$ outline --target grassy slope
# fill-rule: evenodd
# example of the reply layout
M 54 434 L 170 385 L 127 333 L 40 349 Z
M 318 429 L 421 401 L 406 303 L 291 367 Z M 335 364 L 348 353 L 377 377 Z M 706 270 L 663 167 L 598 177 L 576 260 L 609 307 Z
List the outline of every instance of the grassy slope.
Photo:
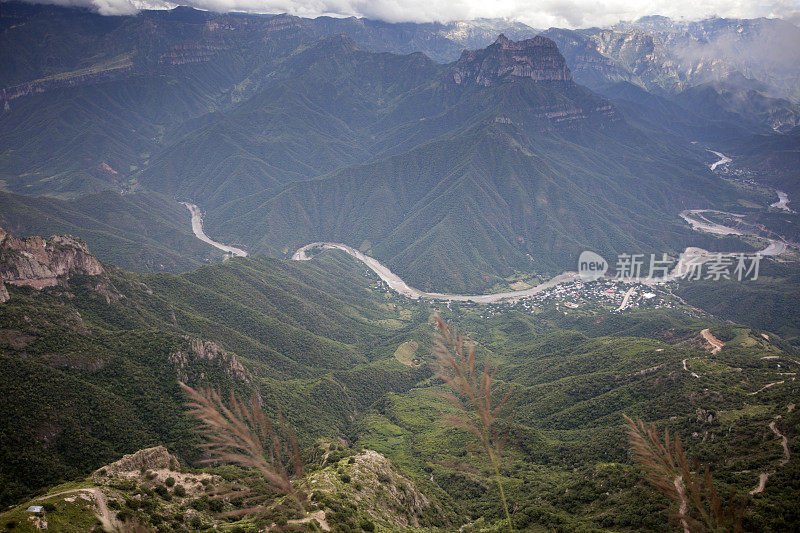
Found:
M 651 311 L 620 317 L 569 319 L 558 313 L 543 313 L 532 317 L 511 311 L 487 320 L 466 317 L 460 325 L 493 354 L 501 389 L 513 389 L 506 415 L 514 414 L 503 475 L 517 526 L 570 529 L 667 530 L 658 499 L 639 481 L 637 470 L 630 467 L 621 413 L 643 417 L 680 433 L 689 449 L 711 465 L 719 482 L 744 493 L 756 485 L 759 471 L 775 471 L 781 456 L 780 441 L 769 437 L 767 425 L 777 416 L 782 429 L 796 436 L 798 417 L 785 408 L 798 391 L 794 382 L 754 396 L 748 394 L 777 379 L 775 363 L 761 358 L 764 354 L 779 354 L 782 350 L 747 328 L 719 354 L 711 357 L 694 338 L 707 320 Z M 359 444 L 379 450 L 425 479 L 434 476 L 432 485 L 446 489 L 478 523 L 503 516 L 496 489 L 489 481 L 489 465 L 478 457 L 464 452 L 465 433 L 441 427 L 435 411 L 451 411 L 451 406 L 431 393 L 440 389 L 436 386 L 388 396 L 378 413 L 367 416 L 359 424 Z M 749 505 L 748 528 L 785 528 L 793 512 L 784 497 L 792 490 L 783 480 Z M 681 368 L 683 358 L 702 377 L 694 378 Z M 795 358 L 782 360 L 782 366 L 799 366 Z M 793 467 L 778 468 L 784 477 Z M 771 516 L 772 507 L 780 509 L 782 514 Z M 453 464 L 466 464 L 464 469 L 452 469 Z

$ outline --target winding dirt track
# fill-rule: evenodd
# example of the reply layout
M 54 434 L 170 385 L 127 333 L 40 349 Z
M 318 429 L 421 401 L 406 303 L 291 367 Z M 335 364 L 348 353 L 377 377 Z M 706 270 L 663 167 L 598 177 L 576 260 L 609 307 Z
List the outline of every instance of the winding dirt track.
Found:
M 700 378 L 700 375 L 694 372 L 690 371 L 687 365 L 687 360 L 689 359 L 683 359 L 682 363 L 683 367 L 683 370 L 690 373 L 692 377 L 699 378 Z
M 780 466 L 784 466 L 790 461 L 790 451 L 788 445 L 788 438 L 778 430 L 776 425 L 776 421 L 773 420 L 769 425 L 770 430 L 781 440 L 783 451 L 783 458 L 780 462 Z M 769 472 L 760 473 L 758 485 L 748 493 L 751 495 L 758 494 L 764 490 L 767 480 L 773 474 Z M 795 404 L 790 404 L 787 408 L 790 413 L 793 409 Z
M 706 341 L 711 347 L 711 353 L 714 354 L 718 353 L 726 344 L 720 340 L 713 335 L 710 331 L 711 330 L 707 328 L 703 330 L 702 329 L 701 334 Z
M 778 385 L 785 383 L 785 380 L 781 380 L 781 381 L 770 383 L 766 385 L 760 389 L 754 392 L 748 393 L 748 395 L 755 395 L 773 386 Z
M 52 494 L 48 494 L 35 499 L 40 500 L 63 495 L 86 492 L 91 494 L 95 503 L 98 508 L 98 514 L 103 518 L 109 522 L 113 520 L 107 504 L 107 499 L 104 493 L 97 487 L 91 487 L 87 488 L 83 488 L 67 490 Z
M 785 465 L 789 462 L 790 458 L 790 451 L 788 445 L 788 438 L 784 435 L 777 429 L 775 421 L 772 421 L 769 426 L 769 427 L 778 438 L 782 439 L 782 444 L 784 456 L 780 463 L 781 467 Z
M 759 481 L 757 485 L 754 489 L 749 492 L 750 495 L 758 494 L 764 490 L 766 483 L 771 474 L 764 472 L 766 473 L 761 473 L 759 477 Z

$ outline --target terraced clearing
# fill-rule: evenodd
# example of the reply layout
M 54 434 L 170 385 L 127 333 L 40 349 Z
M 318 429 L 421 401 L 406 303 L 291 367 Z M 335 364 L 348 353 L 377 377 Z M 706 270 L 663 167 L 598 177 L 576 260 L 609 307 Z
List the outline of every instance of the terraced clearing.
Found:
M 407 341 L 401 344 L 396 350 L 394 356 L 399 362 L 407 366 L 419 366 L 419 358 L 415 357 L 415 356 L 419 348 L 418 342 L 411 340 L 413 341 Z

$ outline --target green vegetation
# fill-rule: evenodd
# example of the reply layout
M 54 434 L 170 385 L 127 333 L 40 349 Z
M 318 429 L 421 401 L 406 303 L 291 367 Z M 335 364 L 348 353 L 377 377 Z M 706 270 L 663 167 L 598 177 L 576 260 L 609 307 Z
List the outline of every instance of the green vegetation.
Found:
M 419 354 L 430 353 L 432 307 L 424 301 L 405 300 L 388 293 L 343 252 L 326 252 L 310 262 L 239 258 L 184 274 L 134 274 L 111 267 L 102 277 L 75 276 L 65 285 L 41 290 L 9 286 L 11 299 L 0 307 L 2 390 L 8 392 L 0 432 L 3 436 L 3 502 L 11 504 L 44 487 L 80 477 L 134 450 L 163 443 L 187 465 L 197 460 L 200 440 L 184 409 L 179 380 L 197 387 L 210 386 L 243 398 L 261 397 L 266 415 L 277 422 L 278 405 L 298 440 L 314 492 L 314 479 L 342 497 L 310 498 L 342 523 L 418 524 L 445 527 L 466 516 L 473 531 L 495 528 L 506 520 L 499 487 L 504 491 L 513 528 L 664 530 L 669 519 L 656 496 L 642 484 L 625 446 L 623 413 L 649 420 L 680 435 L 688 451 L 712 468 L 720 493 L 753 491 L 761 472 L 773 472 L 764 491 L 751 499 L 744 526 L 757 529 L 778 528 L 793 515 L 783 496 L 794 489 L 781 472 L 794 468 L 798 410 L 787 411 L 798 395 L 797 383 L 779 373 L 800 371 L 796 350 L 774 333 L 723 324 L 686 309 L 568 314 L 547 306 L 532 313 L 521 305 L 465 305 L 437 308 L 442 317 L 476 341 L 476 355 L 496 368 L 493 405 L 511 391 L 501 418 L 511 422 L 499 468 L 472 452 L 471 435 L 442 424 L 442 418 L 462 414 L 440 394 L 448 389 L 425 361 L 414 368 L 398 363 L 396 348 L 413 338 Z M 153 475 L 145 470 L 137 483 L 109 480 L 109 489 L 128 493 L 144 482 L 152 508 L 143 509 L 129 497 L 120 500 L 120 511 L 149 524 L 182 512 L 184 528 L 216 523 L 232 508 L 217 501 L 209 483 L 198 488 L 175 473 Z M 400 519 L 393 508 L 404 507 L 403 489 L 372 495 L 354 510 L 342 503 L 354 494 L 395 479 L 387 468 L 395 469 L 432 504 Z M 363 477 L 360 449 L 375 450 L 392 462 Z M 698 334 L 707 327 L 729 340 L 718 354 L 710 354 Z M 768 427 L 773 420 L 792 445 L 791 461 L 783 467 L 780 441 Z M 228 483 L 251 483 L 249 471 L 226 467 L 217 473 Z M 368 501 L 387 509 L 378 519 L 370 514 Z
M 358 39 L 377 45 L 376 28 L 328 21 L 279 24 L 273 19 L 231 16 L 219 24 L 236 26 L 232 32 L 203 31 L 213 14 L 188 10 L 162 16 L 147 12 L 128 21 L 127 39 L 113 40 L 116 24 L 85 14 L 73 15 L 86 22 L 72 32 L 87 49 L 77 49 L 66 40 L 56 53 L 64 72 L 73 73 L 130 56 L 133 66 L 96 79 L 13 100 L 2 117 L 0 181 L 11 192 L 72 198 L 97 191 L 158 192 L 169 198 L 192 200 L 204 209 L 207 232 L 221 242 L 242 243 L 251 253 L 285 257 L 309 242 L 327 240 L 362 246 L 417 288 L 466 292 L 488 291 L 515 275 L 546 276 L 573 267 L 581 250 L 593 249 L 610 259 L 621 253 L 678 253 L 691 244 L 714 250 L 749 250 L 736 238 L 717 238 L 693 232 L 676 214 L 687 207 L 763 205 L 762 194 L 737 188 L 707 171 L 705 156 L 664 125 L 653 126 L 649 109 L 615 109 L 602 97 L 573 82 L 542 83 L 526 78 L 510 79 L 489 87 L 454 84 L 451 69 L 420 54 L 398 55 L 367 51 L 335 27 L 340 23 Z M 19 14 L 20 19 L 37 21 L 8 29 L 2 49 L 10 79 L 30 81 L 53 76 L 52 58 L 34 45 L 51 22 L 42 13 Z M 175 233 L 129 240 L 150 245 L 139 259 L 129 250 L 111 256 L 118 243 L 97 239 L 100 256 L 135 270 L 175 269 L 198 255 L 174 245 Z M 100 229 L 89 219 L 73 231 L 87 240 Z M 163 30 L 155 42 L 141 40 L 153 27 Z M 174 206 L 154 205 L 151 214 L 168 213 Z M 17 55 L 32 57 L 20 65 Z M 170 262 L 166 248 L 176 248 Z
M 350 531 L 641 531 L 671 531 L 668 500 L 644 480 L 627 443 L 625 415 L 647 421 L 676 438 L 657 453 L 695 489 L 694 513 L 730 493 L 748 496 L 741 527 L 748 531 L 790 531 L 800 520 L 800 401 L 800 277 L 796 263 L 765 260 L 757 282 L 682 282 L 653 289 L 658 295 L 638 308 L 613 311 L 621 284 L 603 285 L 610 293 L 490 305 L 403 299 L 343 252 L 327 251 L 306 262 L 284 260 L 299 246 L 322 239 L 348 243 L 374 256 L 419 289 L 479 292 L 537 280 L 574 266 L 579 252 L 590 247 L 610 260 L 619 253 L 678 253 L 687 246 L 750 252 L 759 242 L 692 231 L 676 214 L 691 207 L 743 211 L 745 220 L 796 239 L 798 217 L 771 209 L 762 186 L 709 172 L 706 146 L 687 143 L 689 133 L 730 147 L 795 198 L 798 134 L 756 137 L 741 113 L 767 121 L 775 110 L 793 121 L 793 106 L 754 94 L 734 110 L 714 85 L 668 100 L 641 88 L 669 85 L 670 73 L 630 70 L 651 52 L 640 34 L 623 44 L 618 62 L 586 49 L 590 33 L 553 31 L 571 61 L 587 53 L 602 70 L 587 74 L 605 97 L 575 83 L 506 79 L 488 86 L 456 83 L 453 68 L 413 52 L 422 44 L 445 58 L 461 49 L 434 27 L 388 25 L 371 21 L 217 14 L 186 9 L 107 18 L 81 10 L 4 3 L 0 23 L 0 60 L 7 89 L 30 86 L 31 93 L 3 99 L 0 127 L 0 226 L 13 233 L 74 233 L 108 263 L 102 276 L 74 276 L 42 290 L 7 284 L 10 299 L 0 305 L 0 529 L 32 531 L 27 504 L 43 502 L 51 531 L 88 531 L 99 526 L 92 502 L 58 492 L 85 487 L 102 491 L 115 518 L 162 531 L 257 531 L 271 526 Z M 254 256 L 225 261 L 191 234 L 188 212 L 175 200 L 191 200 L 203 207 L 207 232 L 219 241 L 245 246 Z M 183 466 L 141 465 L 121 475 L 108 465 L 126 454 L 162 444 Z M 454 334 L 433 342 L 436 314 L 475 343 L 466 350 Z M 689 455 L 708 466 L 714 478 L 693 479 Z M 713 354 L 699 333 L 707 328 L 726 345 Z M 188 411 L 181 383 L 198 392 Z
M 731 496 L 730 501 L 724 502 L 717 493 L 708 467 L 701 471 L 695 461 L 693 465 L 684 453 L 680 437 L 675 435 L 671 439 L 668 431 L 664 432 L 663 443 L 661 436 L 653 424 L 648 425 L 640 420 L 635 421 L 626 417 L 631 445 L 635 459 L 644 472 L 646 479 L 672 502 L 672 515 L 684 531 L 742 531 L 742 522 L 745 511 L 746 498 Z
M 800 342 L 800 279 L 800 269 L 797 262 L 785 263 L 764 262 L 758 280 L 743 282 L 706 282 L 700 281 L 682 283 L 676 292 L 688 302 L 718 316 L 763 330 L 776 332 L 784 339 L 795 344 Z
M 284 397 L 285 410 L 307 443 L 322 434 L 345 434 L 352 414 L 366 409 L 385 392 L 410 389 L 428 371 L 370 362 L 377 357 L 391 357 L 393 331 L 376 331 L 370 322 L 389 316 L 352 261 L 334 254 L 313 265 L 271 260 L 236 260 L 180 276 L 165 274 L 139 276 L 112 268 L 101 278 L 73 277 L 67 290 L 57 287 L 41 290 L 9 287 L 12 299 L 0 307 L 0 387 L 7 395 L 0 424 L 4 444 L 2 451 L 2 502 L 11 502 L 36 489 L 80 476 L 127 453 L 162 442 L 183 459 L 194 459 L 197 438 L 185 413 L 178 380 L 193 384 L 211 384 L 249 394 L 258 388 L 267 406 L 275 410 L 277 398 Z M 315 409 L 324 397 L 325 410 Z

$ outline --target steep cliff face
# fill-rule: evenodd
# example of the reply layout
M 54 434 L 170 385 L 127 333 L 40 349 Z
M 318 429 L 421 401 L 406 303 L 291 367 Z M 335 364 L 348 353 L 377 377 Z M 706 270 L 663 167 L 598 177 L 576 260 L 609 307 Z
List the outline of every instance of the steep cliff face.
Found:
M 556 45 L 552 40 L 541 36 L 516 42 L 501 34 L 494 43 L 485 49 L 465 51 L 449 73 L 453 82 L 459 85 L 474 84 L 488 87 L 498 84 L 510 78 L 528 78 L 538 81 L 572 82 L 572 75 Z
M 76 237 L 68 236 L 54 236 L 46 240 L 37 236 L 33 237 L 15 238 L 0 228 L 0 280 L 4 283 L 27 286 L 39 289 L 58 284 L 60 278 L 66 279 L 73 274 L 97 275 L 103 273 L 103 268 L 98 260 L 91 255 L 85 243 Z M 0 296 L 7 296 L 7 292 L 0 290 Z

